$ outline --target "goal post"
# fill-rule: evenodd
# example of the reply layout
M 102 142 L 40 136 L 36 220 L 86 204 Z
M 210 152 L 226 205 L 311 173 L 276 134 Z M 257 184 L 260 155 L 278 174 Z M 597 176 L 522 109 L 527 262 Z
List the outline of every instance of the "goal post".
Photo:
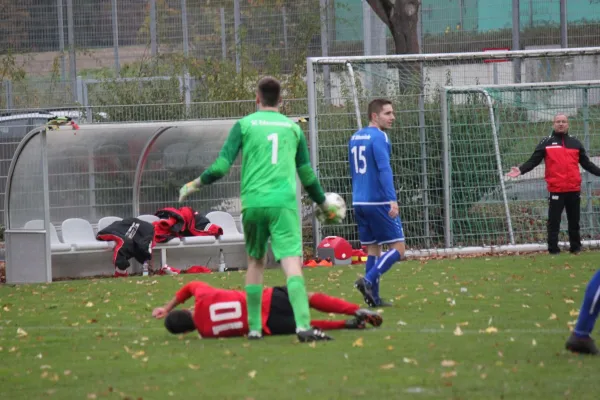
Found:
M 544 232 L 546 194 L 543 176 L 544 163 L 528 174 L 515 179 L 507 178 L 506 174 L 511 166 L 520 164 L 530 156 L 539 140 L 551 133 L 554 116 L 559 113 L 567 115 L 571 122 L 570 133 L 580 137 L 586 149 L 594 155 L 600 151 L 600 146 L 596 144 L 599 136 L 592 142 L 593 135 L 589 125 L 598 126 L 600 117 L 600 80 L 588 81 L 550 82 L 481 86 L 444 87 L 442 95 L 442 116 L 447 119 L 442 126 L 445 160 L 445 206 L 446 246 L 451 247 L 456 230 L 462 242 L 467 229 L 469 215 L 455 199 L 467 199 L 466 193 L 475 193 L 479 203 L 485 198 L 486 206 L 479 204 L 477 209 L 485 211 L 491 219 L 499 219 L 499 213 L 503 211 L 508 242 L 513 245 L 530 241 L 534 234 L 526 229 L 527 223 L 523 223 L 523 213 L 530 215 L 530 225 L 536 226 L 539 233 Z M 594 237 L 597 231 L 596 222 L 598 216 L 593 213 L 592 178 L 584 170 L 583 177 L 584 206 L 582 226 L 585 237 Z M 466 147 L 472 162 L 464 162 L 453 155 L 453 148 Z M 466 116 L 474 116 L 481 113 L 481 119 L 471 118 L 471 123 L 465 130 L 463 121 Z M 493 141 L 493 148 L 486 145 L 477 141 Z M 484 164 L 492 156 L 495 163 Z M 513 220 L 518 224 L 518 229 L 513 229 Z M 464 179 L 464 174 L 471 174 L 470 179 Z M 511 209 L 518 209 L 513 218 Z M 474 204 L 468 204 L 471 212 L 474 208 Z M 478 234 L 485 235 L 485 230 L 481 229 Z M 497 240 L 489 239 L 491 243 L 498 244 Z M 590 116 L 590 99 L 593 104 Z
M 523 189 L 536 213 L 529 215 L 534 227 L 525 233 L 522 227 L 525 222 L 518 208 L 522 202 L 514 199 L 515 182 L 504 181 L 504 175 L 510 167 L 526 159 L 542 136 L 547 135 L 551 126 L 547 116 L 563 107 L 575 117 L 575 128 L 596 129 L 596 118 L 600 97 L 596 95 L 594 82 L 600 81 L 600 71 L 595 67 L 600 61 L 600 48 L 557 49 L 414 55 L 395 55 L 307 58 L 307 73 L 310 151 L 312 164 L 326 191 L 338 192 L 349 205 L 348 219 L 340 226 L 321 226 L 313 219 L 313 241 L 317 245 L 323 236 L 339 235 L 358 245 L 358 238 L 351 205 L 351 187 L 347 157 L 348 137 L 366 123 L 366 104 L 377 96 L 392 99 L 396 114 L 394 126 L 388 133 L 392 147 L 392 165 L 408 247 L 419 254 L 487 251 L 500 248 L 544 249 L 546 229 L 539 226 L 544 219 L 538 199 L 532 194 L 540 191 L 539 182 L 530 188 Z M 567 96 L 561 104 L 550 94 L 557 90 L 574 91 L 572 84 L 589 85 L 588 108 Z M 585 204 L 586 218 L 595 223 L 586 225 L 587 236 L 594 239 L 600 227 L 595 221 L 590 202 Z M 514 134 L 508 138 L 504 134 L 521 123 L 516 130 L 526 136 L 506 153 L 507 140 L 516 140 Z M 519 74 L 523 83 L 515 83 L 515 65 L 519 66 Z M 526 127 L 530 120 L 535 120 L 533 132 Z M 488 63 L 489 60 L 507 60 L 502 63 Z

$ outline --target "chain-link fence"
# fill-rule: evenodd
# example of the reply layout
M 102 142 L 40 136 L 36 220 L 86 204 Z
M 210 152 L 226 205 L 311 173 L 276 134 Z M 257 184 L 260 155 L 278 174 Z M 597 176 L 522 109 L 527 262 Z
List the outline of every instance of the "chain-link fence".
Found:
M 389 54 L 395 51 L 392 35 L 366 1 L 352 0 L 102 0 L 24 0 L 20 1 L 0 0 L 0 109 L 64 106 L 83 102 L 82 93 L 78 89 L 77 79 L 102 79 L 120 77 L 176 76 L 191 72 L 194 79 L 202 80 L 202 74 L 219 74 L 223 80 L 257 70 L 277 75 L 294 74 L 303 69 L 305 56 L 367 55 Z M 418 34 L 422 53 L 481 51 L 488 48 L 523 49 L 542 46 L 561 47 L 583 47 L 597 44 L 600 28 L 599 4 L 597 0 L 571 2 L 567 11 L 566 0 L 421 0 Z M 195 100 L 200 101 L 224 99 L 215 97 Z

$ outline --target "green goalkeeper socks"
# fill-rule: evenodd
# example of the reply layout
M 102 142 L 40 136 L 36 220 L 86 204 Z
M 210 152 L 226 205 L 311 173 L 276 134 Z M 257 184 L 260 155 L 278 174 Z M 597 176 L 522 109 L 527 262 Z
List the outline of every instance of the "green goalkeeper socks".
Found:
M 262 317 L 261 313 L 262 293 L 263 290 L 262 285 L 256 284 L 249 284 L 245 286 L 245 290 L 247 297 L 247 308 L 249 328 L 250 331 L 261 332 L 262 334 Z
M 304 278 L 301 276 L 293 276 L 288 278 L 287 285 L 289 298 L 294 314 L 297 330 L 305 330 L 310 328 L 310 314 L 308 298 Z

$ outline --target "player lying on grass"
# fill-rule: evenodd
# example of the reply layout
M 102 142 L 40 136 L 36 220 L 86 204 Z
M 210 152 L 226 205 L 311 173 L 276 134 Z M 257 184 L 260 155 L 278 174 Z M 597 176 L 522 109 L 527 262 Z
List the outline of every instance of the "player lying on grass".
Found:
M 587 285 L 583 301 L 575 328 L 565 345 L 566 349 L 577 353 L 598 355 L 599 351 L 594 341 L 590 336 L 600 312 L 600 269 L 593 276 Z
M 153 309 L 152 316 L 158 319 L 165 318 L 165 326 L 170 333 L 179 334 L 197 330 L 201 337 L 207 338 L 216 337 L 237 337 L 247 335 L 249 331 L 246 304 L 246 293 L 242 291 L 215 288 L 204 282 L 194 281 L 184 285 L 166 305 Z M 321 293 L 308 293 L 310 307 L 323 312 L 347 315 L 353 317 L 345 320 L 310 320 L 311 327 L 322 330 L 343 329 L 364 329 L 367 323 L 378 328 L 383 321 L 381 316 L 373 311 L 361 309 L 358 305 Z M 296 334 L 296 322 L 286 287 L 263 288 L 262 315 L 262 332 L 267 335 Z M 194 310 L 173 310 L 177 306 L 191 297 L 195 298 Z

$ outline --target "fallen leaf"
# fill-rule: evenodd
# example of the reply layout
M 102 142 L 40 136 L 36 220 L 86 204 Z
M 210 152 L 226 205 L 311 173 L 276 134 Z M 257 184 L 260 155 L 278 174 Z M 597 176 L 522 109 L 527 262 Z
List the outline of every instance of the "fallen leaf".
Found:
M 200 366 L 193 364 L 188 364 L 188 367 L 193 370 L 197 370 L 200 369 Z
M 535 339 L 533 339 L 532 342 L 532 346 L 537 346 L 537 343 Z
M 540 325 L 542 324 L 537 323 L 535 323 L 535 326 L 539 328 L 543 327 Z
M 555 320 L 557 319 L 557 315 L 553 313 L 552 313 L 548 319 L 551 320 Z
M 87 398 L 90 399 L 96 399 L 97 397 L 98 396 L 94 393 L 91 393 L 87 395 Z
M 571 310 L 569 313 L 569 314 L 571 317 L 578 316 L 579 314 L 579 310 Z
M 392 346 L 388 346 L 387 349 L 389 351 L 393 350 L 395 348 Z
M 445 372 L 440 375 L 444 378 L 456 377 L 457 373 L 456 371 L 447 371 L 449 372 Z
M 403 361 L 404 363 L 418 365 L 418 363 L 416 359 L 413 359 L 405 357 L 404 356 Z
M 309 343 L 309 347 L 314 348 L 316 348 L 316 341 L 312 341 L 314 342 Z
M 481 380 L 482 379 L 486 379 L 487 378 L 487 374 L 483 373 L 480 375 Z
M 492 333 L 497 333 L 498 331 L 498 329 L 492 326 L 489 327 L 485 329 L 485 333 L 491 334 Z
M 253 370 L 249 372 L 248 375 L 251 379 L 254 379 L 256 375 L 257 371 L 256 373 L 256 370 Z
M 20 338 L 28 336 L 28 333 L 24 330 L 22 328 L 18 328 L 17 331 L 17 337 L 21 337 Z
M 363 338 L 361 337 L 360 337 L 355 341 L 353 342 L 352 346 L 355 347 L 362 347 L 364 346 L 363 342 Z
M 397 322 L 397 325 L 406 326 L 407 324 L 407 323 L 401 320 Z
M 68 376 L 72 373 L 71 372 L 70 370 L 66 370 L 62 373 L 66 376 Z
M 443 367 L 454 367 L 456 364 L 457 363 L 453 360 L 442 360 L 441 365 Z
M 457 326 L 453 333 L 454 333 L 454 335 L 458 336 L 462 336 L 463 334 L 463 332 L 460 327 L 461 326 Z
M 570 299 L 564 299 L 565 303 L 568 304 L 573 304 L 574 302 L 574 300 Z
M 391 363 L 389 364 L 385 364 L 380 366 L 380 369 L 385 370 L 393 369 L 395 366 L 395 364 Z
M 38 359 L 42 359 L 43 357 L 43 356 L 40 352 L 37 356 L 36 354 L 36 358 Z
M 87 302 L 85 306 L 85 307 L 89 307 L 88 308 L 95 306 L 94 305 L 92 302 Z

